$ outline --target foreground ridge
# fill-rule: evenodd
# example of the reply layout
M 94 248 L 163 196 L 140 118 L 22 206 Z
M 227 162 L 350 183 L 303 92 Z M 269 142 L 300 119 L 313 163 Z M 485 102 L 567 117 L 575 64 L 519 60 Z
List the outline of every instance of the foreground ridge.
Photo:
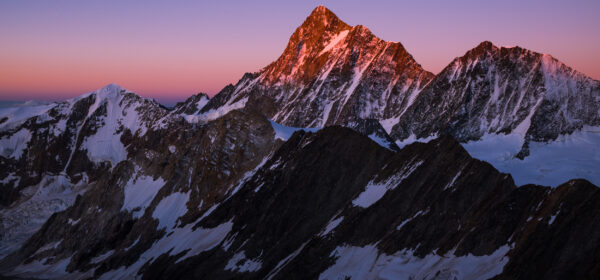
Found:
M 532 185 L 516 188 L 510 175 L 500 173 L 488 164 L 471 158 L 458 142 L 448 135 L 425 144 L 410 144 L 398 152 L 392 152 L 351 129 L 335 126 L 325 128 L 314 133 L 297 130 L 285 143 L 277 142 L 268 119 L 248 112 L 234 111 L 198 130 L 188 146 L 179 146 L 169 157 L 166 166 L 149 158 L 139 157 L 122 163 L 93 186 L 65 211 L 56 214 L 18 251 L 2 261 L 3 273 L 23 277 L 43 275 L 53 278 L 95 278 L 126 279 L 138 276 L 150 279 L 179 278 L 214 278 L 285 279 L 292 277 L 334 279 L 345 276 L 363 279 L 375 279 L 383 274 L 403 278 L 421 278 L 436 274 L 441 279 L 508 279 L 542 276 L 549 279 L 595 275 L 593 259 L 597 258 L 599 242 L 597 230 L 599 188 L 583 180 L 572 180 L 555 189 Z M 228 173 L 224 167 L 239 160 L 222 162 L 218 172 L 192 172 L 179 175 L 165 170 L 187 170 L 192 166 L 212 166 L 211 158 L 190 154 L 196 144 L 206 141 L 227 124 L 238 137 L 246 136 L 260 152 L 250 156 L 255 160 L 243 167 L 225 182 L 215 179 Z M 229 155 L 237 154 L 243 142 L 236 142 Z M 250 129 L 239 130 L 249 119 L 254 123 Z M 207 148 L 201 154 L 209 155 L 221 148 Z M 190 158 L 200 159 L 198 163 L 186 164 Z M 586 254 L 572 248 L 585 248 Z

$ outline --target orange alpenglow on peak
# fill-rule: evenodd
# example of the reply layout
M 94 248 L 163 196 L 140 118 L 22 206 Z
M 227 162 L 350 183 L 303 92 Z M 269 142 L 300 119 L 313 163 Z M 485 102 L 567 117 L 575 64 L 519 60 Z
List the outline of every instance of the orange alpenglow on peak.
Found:
M 266 78 L 270 83 L 274 83 L 279 79 L 282 74 L 286 76 L 291 75 L 298 72 L 299 62 L 305 65 L 303 61 L 313 61 L 325 46 L 330 42 L 332 38 L 344 31 L 352 29 L 352 27 L 341 20 L 332 12 L 323 6 L 318 6 L 312 12 L 305 20 L 295 31 L 290 38 L 285 50 L 277 60 L 262 70 L 267 73 Z M 314 73 L 308 69 L 302 69 L 300 72 L 307 70 L 309 75 L 302 75 L 301 80 L 307 80 L 314 77 Z M 316 70 L 321 63 L 311 63 L 308 65 L 316 65 L 312 67 Z
M 321 6 L 317 6 L 311 13 L 308 18 L 316 18 L 325 16 L 326 17 L 333 17 L 337 18 L 337 16 L 330 10 L 324 6 L 320 5 Z
M 423 71 L 401 44 L 394 42 L 387 42 L 378 38 L 366 27 L 362 25 L 350 26 L 337 17 L 333 12 L 323 6 L 317 6 L 292 35 L 283 53 L 277 60 L 261 70 L 262 76 L 261 80 L 269 85 L 281 84 L 308 85 L 316 79 L 319 74 L 333 74 L 339 67 L 340 74 L 358 71 L 351 65 L 367 63 L 364 67 L 368 66 L 368 61 L 374 61 L 373 57 L 387 57 L 393 61 L 391 66 L 399 74 L 408 69 L 416 68 L 415 73 Z M 333 72 L 324 70 L 325 66 L 333 68 Z M 427 74 L 425 80 L 429 79 L 431 75 Z M 417 79 L 421 78 L 411 77 Z
M 388 42 L 377 37 L 363 25 L 351 26 L 341 20 L 327 8 L 321 6 L 316 8 L 292 34 L 285 49 L 278 59 L 256 73 L 245 75 L 235 87 L 226 88 L 211 100 L 203 110 L 216 109 L 226 103 L 231 104 L 242 100 L 268 108 L 264 113 L 270 118 L 285 125 L 301 127 L 321 127 L 330 124 L 339 124 L 360 119 L 393 118 L 404 112 L 417 92 L 433 78 L 433 74 L 423 69 L 399 42 Z M 275 116 L 276 108 L 282 108 Z
M 289 40 L 293 40 L 297 37 L 301 37 L 301 39 L 317 39 L 327 33 L 332 34 L 336 34 L 344 30 L 353 28 L 341 20 L 331 11 L 323 6 L 319 6 L 312 11 L 312 12 L 296 30 Z

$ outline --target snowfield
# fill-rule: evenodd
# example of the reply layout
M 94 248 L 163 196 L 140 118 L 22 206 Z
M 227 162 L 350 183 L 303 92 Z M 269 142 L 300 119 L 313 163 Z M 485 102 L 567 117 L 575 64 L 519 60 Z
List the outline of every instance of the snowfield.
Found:
M 535 184 L 555 187 L 571 179 L 580 178 L 588 180 L 595 185 L 600 186 L 600 127 L 584 127 L 583 129 L 570 135 L 562 135 L 556 140 L 548 143 L 530 142 L 530 155 L 521 160 L 515 157 L 519 151 L 523 142 L 522 138 L 519 134 L 503 135 L 486 135 L 479 141 L 474 141 L 463 143 L 463 147 L 475 158 L 486 161 L 502 172 L 511 174 L 517 185 Z

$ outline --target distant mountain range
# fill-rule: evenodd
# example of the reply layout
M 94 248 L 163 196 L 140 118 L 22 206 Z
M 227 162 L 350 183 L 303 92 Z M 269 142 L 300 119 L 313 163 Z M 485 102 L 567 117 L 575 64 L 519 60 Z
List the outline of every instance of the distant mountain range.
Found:
M 0 274 L 6 277 L 52 279 L 450 279 L 595 279 L 600 277 L 600 189 L 596 186 L 600 181 L 600 83 L 572 69 L 548 55 L 519 48 L 500 48 L 486 41 L 455 60 L 437 75 L 424 70 L 400 43 L 382 41 L 363 26 L 349 26 L 321 5 L 296 29 L 281 57 L 258 72 L 245 74 L 236 85 L 229 85 L 211 99 L 205 94 L 194 95 L 170 109 L 114 84 L 67 101 L 0 107 Z

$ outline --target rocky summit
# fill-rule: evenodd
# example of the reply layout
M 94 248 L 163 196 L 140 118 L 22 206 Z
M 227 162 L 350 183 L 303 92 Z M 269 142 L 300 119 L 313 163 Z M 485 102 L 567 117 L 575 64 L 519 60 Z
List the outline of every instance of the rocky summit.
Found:
M 301 127 L 321 127 L 334 124 L 345 124 L 362 119 L 386 119 L 399 116 L 411 103 L 418 92 L 433 78 L 433 74 L 424 70 L 400 43 L 383 41 L 370 32 L 365 26 L 348 26 L 327 8 L 320 6 L 315 9 L 290 38 L 289 42 L 282 55 L 275 61 L 256 73 L 248 73 L 235 85 L 227 86 L 203 107 L 203 112 L 222 108 L 244 106 L 255 107 L 272 120 L 286 125 Z
M 0 108 L 0 278 L 15 279 L 426 279 L 431 280 L 478 279 L 600 279 L 600 210 L 599 167 L 600 84 L 549 56 L 517 47 L 505 48 L 485 42 L 456 59 L 437 75 L 425 71 L 399 43 L 382 41 L 363 26 L 350 26 L 321 5 L 296 29 L 281 57 L 258 72 L 245 74 L 236 85 L 229 85 L 212 98 L 200 92 L 170 109 L 114 84 L 69 100 L 51 103 L 29 103 Z

